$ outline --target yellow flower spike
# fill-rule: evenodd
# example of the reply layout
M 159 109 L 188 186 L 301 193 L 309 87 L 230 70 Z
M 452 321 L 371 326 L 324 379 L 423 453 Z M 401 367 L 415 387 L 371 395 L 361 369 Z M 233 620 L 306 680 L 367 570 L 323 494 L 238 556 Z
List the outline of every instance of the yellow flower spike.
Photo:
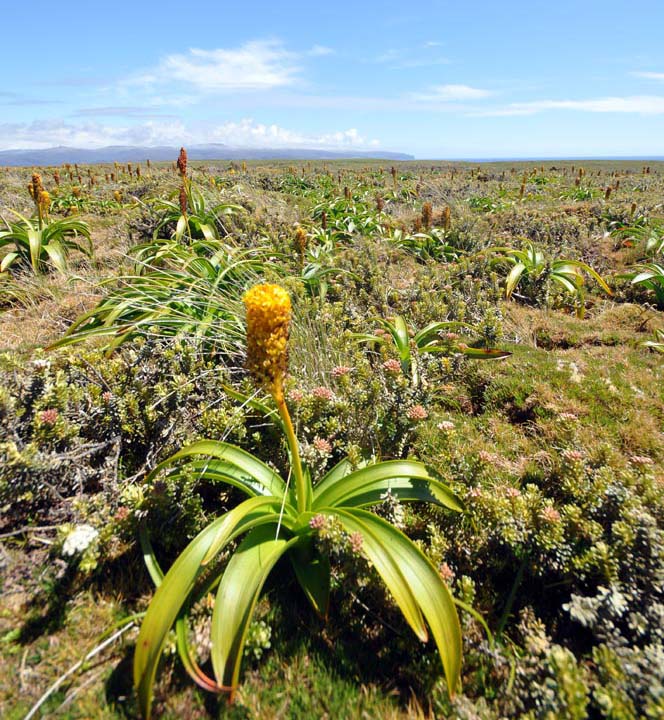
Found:
M 288 357 L 287 347 L 291 317 L 291 304 L 289 295 L 282 287 L 272 284 L 261 284 L 253 287 L 246 292 L 243 298 L 247 315 L 247 367 L 258 384 L 270 392 L 278 403 L 283 400 L 283 380 L 287 371 Z
M 38 202 L 39 207 L 39 211 L 42 217 L 47 216 L 49 212 L 51 203 L 51 197 L 48 191 L 42 190 L 39 195 Z
M 272 395 L 283 423 L 283 427 L 290 452 L 291 465 L 295 482 L 295 492 L 298 511 L 303 512 L 311 508 L 311 486 L 304 474 L 300 457 L 298 442 L 284 397 L 283 384 L 288 364 L 288 352 L 287 348 L 292 311 L 289 294 L 281 287 L 273 284 L 261 284 L 253 287 L 246 292 L 243 298 L 246 307 L 247 323 L 247 367 L 257 383 Z
M 303 259 L 306 249 L 308 240 L 306 231 L 301 227 L 297 227 L 295 234 L 295 242 L 298 252 Z

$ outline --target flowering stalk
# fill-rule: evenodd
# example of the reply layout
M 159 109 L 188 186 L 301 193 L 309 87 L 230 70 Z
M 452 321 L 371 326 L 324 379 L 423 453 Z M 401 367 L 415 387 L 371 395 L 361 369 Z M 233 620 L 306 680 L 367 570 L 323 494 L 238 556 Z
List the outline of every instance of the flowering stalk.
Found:
M 282 556 L 289 555 L 297 579 L 318 615 L 327 617 L 331 583 L 329 559 L 316 545 L 316 537 L 332 523 L 347 537 L 352 551 L 364 555 L 379 574 L 414 633 L 424 643 L 431 633 L 438 648 L 451 697 L 459 684 L 462 650 L 461 630 L 454 600 L 438 569 L 398 528 L 364 508 L 383 502 L 386 491 L 398 501 L 428 501 L 460 512 L 460 500 L 419 461 L 397 460 L 363 465 L 353 471 L 348 457 L 320 479 L 314 489 L 302 466 L 297 439 L 285 401 L 283 385 L 288 363 L 287 347 L 292 308 L 288 293 L 278 285 L 262 284 L 250 288 L 243 297 L 247 313 L 247 367 L 257 384 L 272 395 L 282 418 L 296 484 L 295 493 L 289 492 L 288 484 L 272 468 L 244 450 L 219 440 L 199 440 L 159 464 L 148 477 L 149 482 L 168 467 L 173 480 L 187 472 L 180 461 L 204 455 L 221 461 L 211 473 L 250 496 L 203 529 L 180 554 L 166 575 L 162 575 L 146 535 L 142 540 L 148 569 L 158 587 L 143 620 L 134 655 L 134 682 L 143 718 L 149 720 L 154 678 L 171 628 L 176 624 L 178 650 L 188 672 L 201 687 L 216 692 L 229 691 L 231 702 L 237 686 L 249 625 L 265 581 Z M 210 630 L 210 654 L 215 680 L 209 678 L 199 669 L 187 644 L 186 612 L 199 597 L 201 572 L 212 571 L 204 587 L 210 588 L 219 577 Z M 245 535 L 221 573 L 212 564 L 241 533 Z M 414 406 L 414 414 L 421 418 L 424 411 Z
M 291 453 L 291 465 L 295 479 L 297 508 L 299 512 L 306 512 L 307 508 L 309 492 L 307 482 L 303 473 L 298 442 L 286 403 L 282 392 L 279 399 L 274 395 L 278 410 L 283 422 L 286 439 Z
M 300 261 L 302 266 L 304 266 L 306 248 L 307 246 L 307 234 L 303 227 L 298 227 L 295 232 L 295 242 L 298 253 L 300 257 Z
M 188 206 L 188 201 L 189 181 L 187 175 L 187 166 L 188 160 L 187 153 L 184 147 L 181 147 L 176 166 L 181 178 L 181 185 L 179 193 L 179 202 L 181 213 L 185 221 L 187 230 L 189 226 L 187 214 Z
M 33 173 L 30 183 L 28 185 L 28 190 L 32 198 L 36 208 L 38 219 L 38 226 L 40 231 L 42 229 L 43 221 L 43 212 L 45 204 L 45 199 L 42 195 L 45 191 L 42 183 L 41 174 Z M 46 195 L 50 206 L 50 196 Z
M 418 461 L 400 460 L 373 463 L 353 470 L 349 457 L 321 478 L 314 489 L 302 466 L 297 440 L 284 395 L 284 380 L 288 366 L 288 338 L 292 308 L 287 291 L 277 285 L 261 284 L 248 289 L 243 298 L 247 311 L 247 368 L 257 384 L 272 395 L 282 420 L 296 484 L 295 493 L 289 492 L 288 483 L 267 464 L 238 447 L 216 440 L 199 440 L 159 464 L 148 477 L 147 483 L 168 467 L 173 481 L 188 472 L 180 461 L 204 455 L 222 462 L 215 466 L 216 477 L 244 492 L 248 498 L 209 524 L 184 549 L 166 575 L 162 575 L 147 536 L 141 538 L 147 565 L 157 588 L 141 626 L 134 654 L 134 684 L 143 718 L 150 720 L 153 682 L 172 625 L 176 625 L 178 651 L 188 673 L 201 687 L 214 692 L 229 692 L 231 703 L 240 678 L 240 669 L 251 618 L 266 579 L 281 558 L 288 554 L 298 581 L 318 615 L 327 618 L 331 581 L 329 557 L 317 547 L 316 538 L 329 526 L 337 527 L 347 538 L 353 552 L 363 554 L 379 574 L 414 633 L 424 643 L 431 633 L 439 650 L 450 698 L 459 684 L 462 651 L 461 632 L 455 602 L 440 573 L 423 552 L 396 527 L 365 509 L 383 502 L 386 491 L 398 501 L 427 501 L 458 511 L 463 507 L 459 499 Z M 209 678 L 200 670 L 187 644 L 186 612 L 200 598 L 202 572 L 211 572 L 203 587 L 209 589 L 218 581 L 210 632 L 210 657 L 215 679 Z M 221 572 L 212 564 L 241 533 L 245 535 Z M 410 409 L 414 419 L 422 419 L 427 411 L 417 406 Z M 332 448 L 319 442 L 319 449 L 329 452 Z M 207 462 L 199 477 L 207 476 Z
M 310 494 L 308 484 L 303 473 L 298 443 L 284 396 L 283 383 L 287 369 L 288 359 L 287 347 L 291 317 L 291 304 L 289 294 L 277 284 L 261 284 L 251 288 L 243 297 L 247 313 L 247 367 L 257 384 L 272 395 L 284 425 L 285 433 L 291 456 L 291 463 L 295 479 L 298 511 L 303 513 L 307 508 L 308 498 Z

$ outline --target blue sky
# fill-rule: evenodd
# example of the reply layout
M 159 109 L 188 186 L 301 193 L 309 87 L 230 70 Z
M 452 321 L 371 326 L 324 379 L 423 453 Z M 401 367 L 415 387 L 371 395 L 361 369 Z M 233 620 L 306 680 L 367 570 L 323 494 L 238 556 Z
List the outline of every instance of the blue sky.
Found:
M 636 155 L 664 155 L 664 2 L 660 0 L 588 0 L 436 2 L 249 2 L 145 0 L 61 4 L 32 0 L 28 3 L 5 3 L 0 51 L 0 149 L 62 145 L 93 147 L 111 144 L 172 145 L 213 142 L 260 147 L 311 147 L 398 150 L 429 158 Z

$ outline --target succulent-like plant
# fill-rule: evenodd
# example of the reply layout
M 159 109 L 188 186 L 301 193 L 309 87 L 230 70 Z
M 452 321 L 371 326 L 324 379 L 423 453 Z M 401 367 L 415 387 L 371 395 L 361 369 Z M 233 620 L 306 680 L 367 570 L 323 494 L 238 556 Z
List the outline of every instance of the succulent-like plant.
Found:
M 468 346 L 456 335 L 456 331 L 474 331 L 475 329 L 471 324 L 455 321 L 432 322 L 419 331 L 409 328 L 404 318 L 399 315 L 392 319 L 372 318 L 379 326 L 380 334 L 355 334 L 353 338 L 370 346 L 389 344 L 394 346 L 399 356 L 402 372 L 411 378 L 413 385 L 419 384 L 419 374 L 416 355 L 423 353 L 463 354 L 475 359 L 502 359 L 510 356 L 511 352 L 494 348 L 477 348 Z M 448 333 L 444 343 L 440 333 Z
M 609 223 L 610 234 L 621 240 L 623 245 L 640 245 L 645 255 L 651 257 L 664 254 L 664 222 L 655 220 L 649 220 L 642 215 L 627 222 L 613 221 Z
M 535 289 L 544 289 L 547 294 L 549 282 L 553 282 L 565 292 L 575 297 L 577 316 L 583 317 L 585 310 L 584 294 L 585 282 L 585 275 L 590 275 L 607 294 L 613 294 L 603 278 L 590 266 L 582 261 L 562 258 L 550 258 L 529 242 L 524 249 L 508 247 L 492 247 L 486 252 L 501 253 L 495 262 L 505 261 L 512 266 L 505 280 L 505 295 L 507 299 L 511 298 L 519 286 L 527 279 Z M 536 297 L 529 297 L 533 302 Z
M 14 211 L 10 211 L 19 218 L 17 222 L 5 222 L 6 230 L 0 232 L 0 249 L 7 247 L 8 251 L 0 260 L 0 274 L 6 272 L 12 267 L 17 266 L 30 267 L 37 274 L 46 272 L 51 265 L 61 273 L 66 273 L 68 252 L 75 249 L 91 258 L 93 252 L 89 227 L 85 222 L 74 218 L 67 218 L 49 221 L 45 214 L 37 220 L 28 218 Z
M 421 260 L 434 260 L 440 262 L 451 262 L 457 260 L 464 252 L 450 244 L 449 231 L 439 228 L 431 228 L 426 232 L 408 233 L 399 228 L 394 228 L 386 234 L 388 241 L 400 248 L 404 249 Z
M 438 647 L 450 695 L 458 686 L 461 663 L 461 632 L 454 600 L 437 569 L 414 543 L 391 524 L 366 509 L 380 503 L 385 491 L 402 501 L 428 501 L 460 512 L 461 501 L 423 463 L 405 460 L 380 462 L 356 468 L 344 459 L 314 485 L 309 471 L 300 458 L 299 447 L 284 396 L 283 383 L 287 368 L 287 346 L 291 313 L 290 299 L 285 290 L 275 285 L 257 285 L 244 294 L 247 316 L 247 366 L 258 385 L 272 396 L 289 451 L 291 471 L 287 480 L 253 455 L 225 442 L 203 439 L 168 458 L 151 473 L 151 478 L 167 469 L 176 477 L 188 472 L 234 486 L 250 497 L 211 523 L 184 550 L 163 578 L 146 537 L 143 542 L 151 574 L 158 587 L 142 623 L 134 658 L 134 679 L 142 714 L 149 719 L 154 678 L 169 630 L 176 624 L 179 652 L 186 670 L 201 687 L 216 692 L 234 693 L 239 683 L 241 661 L 249 627 L 262 587 L 278 560 L 287 555 L 302 589 L 319 616 L 327 617 L 330 587 L 330 563 L 315 541 L 319 529 L 327 522 L 337 523 L 350 538 L 354 548 L 371 562 L 414 632 L 424 642 L 428 636 L 427 624 Z M 217 585 L 211 632 L 211 660 L 215 678 L 209 677 L 197 664 L 187 644 L 186 616 L 189 606 Z M 214 566 L 219 553 L 244 535 L 223 571 Z
M 664 308 L 664 264 L 655 262 L 650 263 L 643 263 L 635 265 L 628 272 L 617 276 L 621 279 L 628 279 L 632 285 L 640 286 L 652 292 L 654 295 L 656 303 L 659 308 Z
M 180 243 L 184 237 L 195 239 L 215 240 L 219 238 L 219 228 L 222 224 L 222 218 L 234 215 L 245 211 L 242 206 L 226 202 L 218 203 L 210 207 L 206 202 L 205 197 L 201 191 L 194 187 L 191 181 L 187 180 L 179 189 L 177 202 L 173 200 L 158 199 L 153 201 L 154 207 L 161 212 L 161 218 L 154 231 L 154 239 L 159 238 L 162 229 L 169 225 L 175 224 L 175 231 L 173 237 Z

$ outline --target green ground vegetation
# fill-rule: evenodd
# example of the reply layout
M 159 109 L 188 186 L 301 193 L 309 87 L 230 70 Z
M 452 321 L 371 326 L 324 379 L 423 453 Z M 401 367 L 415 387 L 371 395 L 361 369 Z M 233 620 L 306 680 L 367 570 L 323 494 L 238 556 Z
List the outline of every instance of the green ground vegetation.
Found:
M 288 450 L 269 396 L 256 392 L 245 368 L 243 292 L 257 283 L 275 283 L 288 290 L 294 309 L 285 397 L 313 484 L 344 457 L 352 469 L 374 461 L 407 460 L 427 467 L 463 503 L 463 513 L 426 503 L 404 503 L 389 490 L 370 509 L 407 535 L 433 564 L 457 601 L 463 641 L 461 685 L 451 698 L 435 644 L 417 639 L 354 535 L 333 523 L 313 523 L 315 550 L 332 559 L 328 619 L 312 614 L 289 561 L 277 563 L 265 586 L 248 631 L 239 688 L 233 704 L 194 686 L 181 662 L 175 632 L 168 635 L 154 690 L 153 715 L 162 718 L 545 718 L 654 719 L 664 717 L 664 276 L 664 163 L 609 162 L 465 163 L 302 162 L 189 163 L 186 178 L 170 163 L 0 170 L 0 716 L 18 720 L 43 698 L 35 717 L 138 718 L 131 668 L 139 625 L 155 591 L 138 536 L 144 534 L 165 571 L 201 529 L 242 500 L 241 494 L 195 464 L 152 472 L 180 448 L 205 438 L 237 445 L 288 477 Z M 188 611 L 187 642 L 204 671 L 210 672 L 211 594 L 201 591 Z M 36 202 L 27 189 L 37 173 L 48 196 Z M 219 569 L 233 556 L 233 544 L 219 554 Z

